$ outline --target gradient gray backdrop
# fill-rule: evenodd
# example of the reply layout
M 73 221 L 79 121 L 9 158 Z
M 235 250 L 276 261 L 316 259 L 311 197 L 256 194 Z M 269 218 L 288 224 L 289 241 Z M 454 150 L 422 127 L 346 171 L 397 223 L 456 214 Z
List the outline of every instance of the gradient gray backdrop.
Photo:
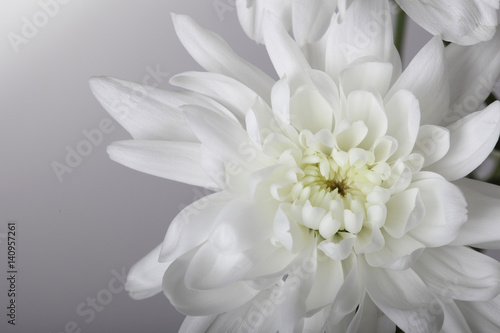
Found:
M 101 120 L 109 117 L 92 95 L 88 86 L 89 76 L 108 75 L 139 82 L 148 74 L 148 67 L 173 74 L 200 68 L 189 56 L 175 36 L 169 12 L 192 15 L 201 25 L 219 33 L 245 58 L 271 73 L 271 67 L 263 48 L 248 40 L 239 27 L 231 0 L 109 0 L 105 1 L 73 0 L 59 7 L 59 11 L 16 53 L 8 39 L 9 33 L 21 34 L 25 18 L 31 21 L 42 9 L 38 1 L 1 0 L 0 5 L 0 157 L 0 233 L 6 233 L 7 221 L 16 220 L 18 229 L 18 293 L 17 324 L 14 328 L 6 323 L 7 294 L 5 241 L 0 246 L 0 332 L 64 332 L 66 323 L 73 321 L 84 332 L 177 332 L 183 318 L 162 294 L 143 301 L 134 301 L 124 292 L 113 294 L 113 299 L 88 324 L 76 311 L 79 305 L 100 294 L 104 296 L 115 271 L 127 270 L 138 260 L 162 241 L 169 223 L 181 208 L 194 200 L 196 193 L 193 187 L 139 173 L 110 161 L 105 151 L 107 144 L 117 140 L 128 139 L 129 135 L 113 120 L 114 128 L 71 173 L 65 173 L 59 181 L 51 166 L 53 162 L 65 163 L 66 147 L 75 148 L 85 137 L 81 131 L 97 129 Z M 410 39 L 405 46 L 405 65 L 430 36 L 411 24 Z M 214 7 L 226 3 L 226 12 L 220 17 Z M 166 78 L 159 86 L 169 88 Z

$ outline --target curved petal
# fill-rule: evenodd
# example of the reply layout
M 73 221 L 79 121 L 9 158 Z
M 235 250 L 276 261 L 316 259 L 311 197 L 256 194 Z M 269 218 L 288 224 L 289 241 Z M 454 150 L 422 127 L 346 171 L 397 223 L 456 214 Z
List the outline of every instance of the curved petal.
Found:
M 263 208 L 259 209 L 252 203 L 248 202 L 244 199 L 235 199 L 225 206 L 217 217 L 216 226 L 210 235 L 208 241 L 218 252 L 227 254 L 245 251 L 262 242 L 269 239 L 273 234 L 272 218 L 266 215 Z
M 344 277 L 342 265 L 340 261 L 330 260 L 327 257 L 327 260 L 319 261 L 317 265 L 317 269 L 312 289 L 307 297 L 306 304 L 307 311 L 310 312 L 321 308 L 333 302 L 340 288 L 344 281 Z
M 307 86 L 301 86 L 290 99 L 290 116 L 292 125 L 299 130 L 308 129 L 314 134 L 323 129 L 331 131 L 331 127 L 333 122 L 333 112 L 329 105 L 318 91 Z
M 412 266 L 422 253 L 425 247 L 424 245 L 406 234 L 400 238 L 394 238 L 386 234 L 385 235 L 385 245 L 380 251 L 365 254 L 365 259 L 370 266 L 376 267 L 380 267 L 392 270 L 405 270 Z
M 444 125 L 448 125 L 470 113 L 477 111 L 493 89 L 500 76 L 500 32 L 497 32 L 495 36 L 491 41 L 479 43 L 473 46 L 463 46 L 455 44 L 451 44 L 445 49 L 447 59 L 450 82 L 450 108 L 445 116 L 443 120 Z
M 421 124 L 439 124 L 449 107 L 449 81 L 443 43 L 439 37 L 434 37 L 420 50 L 389 91 L 385 99 L 387 101 L 389 100 L 402 89 L 411 91 L 417 98 L 420 106 L 421 114 Z
M 234 283 L 218 289 L 202 290 L 198 290 L 187 287 L 184 280 L 185 273 L 190 261 L 196 250 L 195 249 L 172 263 L 165 273 L 163 280 L 163 291 L 174 307 L 180 312 L 186 315 L 195 316 L 206 316 L 229 311 L 234 309 L 244 304 L 257 295 L 259 291 L 250 287 L 245 283 Z
M 400 192 L 392 196 L 386 204 L 387 210 L 387 215 L 385 223 L 383 227 L 389 235 L 395 238 L 400 238 L 410 230 L 417 226 L 425 215 L 425 206 L 423 202 L 418 189 L 414 188 Z
M 465 319 L 460 310 L 456 304 L 453 300 L 448 300 L 441 303 L 442 307 L 444 311 L 444 321 L 442 329 L 442 332 L 467 333 L 473 333 L 469 327 Z
M 431 125 L 424 125 L 420 127 L 413 151 L 413 153 L 417 153 L 424 157 L 424 163 L 423 167 L 426 167 L 438 161 L 448 153 L 450 146 L 450 134 L 448 129 L 442 127 Z
M 180 328 L 178 333 L 206 333 L 214 321 L 218 317 L 215 315 L 210 316 L 187 316 L 184 320 Z
M 468 221 L 461 228 L 456 239 L 450 245 L 469 245 L 481 248 L 492 249 L 500 249 L 500 223 L 499 219 L 500 213 L 500 188 L 499 186 L 465 178 L 455 182 L 455 183 L 462 191 L 468 203 Z
M 160 255 L 160 262 L 166 262 L 173 261 L 201 244 L 207 240 L 215 224 L 217 216 L 230 200 L 231 196 L 225 192 L 219 192 L 204 197 L 200 199 L 183 209 L 173 220 L 170 224 L 164 240 Z
M 177 92 L 173 92 L 110 77 L 93 77 L 89 81 L 92 92 L 109 114 L 117 121 L 131 134 L 134 139 L 147 140 L 171 140 L 193 142 L 198 142 L 197 138 L 187 125 L 179 108 L 182 99 L 191 100 L 187 96 Z
M 467 203 L 459 188 L 443 179 L 444 178 L 427 178 L 415 182 L 410 185 L 410 188 L 418 188 L 426 211 L 422 222 L 413 229 L 408 232 L 409 235 L 429 247 L 436 247 L 448 244 L 456 238 L 462 225 L 467 221 Z
M 170 263 L 159 263 L 159 257 L 161 248 L 161 244 L 132 266 L 128 274 L 125 288 L 133 299 L 142 299 L 150 297 L 162 291 L 162 280 L 166 270 L 170 265 Z
M 231 111 L 241 123 L 244 123 L 245 116 L 254 103 L 258 96 L 257 94 L 243 84 L 236 80 L 221 74 L 205 72 L 187 72 L 176 75 L 170 79 L 170 83 L 175 86 L 196 92 L 207 96 L 219 102 Z
M 395 160 L 400 157 L 406 157 L 413 149 L 417 137 L 421 119 L 420 107 L 419 102 L 415 96 L 410 91 L 404 90 L 399 90 L 392 98 L 387 101 L 385 106 L 388 122 L 387 134 L 397 140 L 398 144 L 396 152 L 391 156 L 390 160 Z
M 156 176 L 206 188 L 215 189 L 219 188 L 208 176 L 201 167 L 200 160 L 200 154 L 201 144 L 189 142 L 156 141 L 148 140 L 128 140 L 115 142 L 107 147 L 107 152 L 112 160 L 135 170 Z
M 426 250 L 412 268 L 426 284 L 430 288 L 443 297 L 467 301 L 483 301 L 490 300 L 500 294 L 500 263 L 496 260 L 464 246 L 446 246 L 439 248 Z
M 459 44 L 466 45 L 474 44 L 481 41 L 485 41 L 492 38 L 497 26 L 497 18 L 498 0 L 472 0 L 447 2 L 436 0 L 419 1 L 411 0 L 396 0 L 401 7 L 415 22 L 434 35 L 441 34 L 444 40 Z
M 485 160 L 494 148 L 500 134 L 500 102 L 496 101 L 483 110 L 475 112 L 459 120 L 448 127 L 450 131 L 450 149 L 446 155 L 437 162 L 426 168 L 426 170 L 437 172 L 442 175 L 447 179 L 451 181 L 464 177 L 471 172 Z
M 235 54 L 228 44 L 218 35 L 202 28 L 191 18 L 187 16 L 172 14 L 175 29 L 178 36 L 183 45 L 193 58 L 204 68 L 208 71 L 223 74 L 239 81 L 247 86 L 267 101 L 269 101 L 271 88 L 275 81 L 258 68 L 252 65 Z

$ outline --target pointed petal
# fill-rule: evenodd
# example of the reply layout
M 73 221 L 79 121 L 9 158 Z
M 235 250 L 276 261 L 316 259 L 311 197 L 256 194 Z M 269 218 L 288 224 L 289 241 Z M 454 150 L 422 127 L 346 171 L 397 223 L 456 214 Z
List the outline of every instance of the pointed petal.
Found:
M 447 179 L 451 181 L 464 177 L 471 172 L 485 160 L 494 148 L 500 134 L 500 102 L 496 101 L 483 110 L 475 112 L 459 120 L 448 127 L 450 134 L 450 149 L 446 155 L 437 162 L 426 168 L 426 170 L 437 172 L 442 175 Z
M 443 39 L 457 44 L 468 45 L 491 39 L 496 30 L 497 22 L 497 18 L 498 0 L 476 0 L 445 2 L 437 0 L 428 1 L 396 0 L 401 7 L 415 22 L 434 35 L 441 34 Z
M 150 297 L 162 291 L 162 281 L 164 273 L 170 265 L 170 263 L 159 263 L 159 257 L 161 248 L 161 244 L 132 266 L 128 274 L 125 288 L 133 299 L 142 299 Z
M 439 37 L 434 37 L 417 54 L 392 87 L 386 97 L 386 101 L 403 89 L 411 91 L 415 95 L 419 102 L 421 113 L 421 124 L 438 124 L 443 118 L 449 106 L 449 81 L 446 66 L 446 62 L 443 43 Z
M 469 114 L 478 110 L 493 89 L 500 76 L 500 32 L 497 32 L 495 36 L 491 41 L 479 43 L 473 46 L 463 46 L 455 44 L 451 44 L 445 49 L 448 65 L 448 69 L 450 80 L 450 108 L 443 120 L 443 125 L 448 125 Z
M 207 175 L 200 166 L 200 152 L 201 144 L 189 142 L 154 141 L 150 140 L 127 140 L 115 142 L 108 147 L 108 154 L 112 160 L 135 170 L 160 177 L 189 184 L 214 189 L 219 188 Z
M 227 43 L 218 35 L 202 28 L 191 18 L 187 16 L 172 14 L 175 29 L 180 40 L 186 49 L 199 64 L 208 71 L 222 74 L 234 78 L 247 86 L 267 101 L 269 101 L 269 95 L 274 82 L 269 76 L 259 69 L 236 55 Z
M 462 191 L 468 203 L 468 221 L 461 228 L 456 239 L 450 244 L 455 245 L 470 245 L 476 247 L 490 249 L 500 249 L 500 222 L 498 218 L 500 215 L 500 188 L 499 186 L 465 178 L 455 182 L 455 183 Z
M 134 139 L 147 140 L 172 140 L 192 142 L 198 141 L 185 122 L 182 113 L 179 108 L 179 104 L 182 99 L 189 100 L 188 96 L 183 95 L 180 93 L 167 91 L 156 88 L 135 83 L 108 77 L 92 77 L 89 82 L 92 91 L 101 104 L 110 114 L 115 119 L 131 134 Z

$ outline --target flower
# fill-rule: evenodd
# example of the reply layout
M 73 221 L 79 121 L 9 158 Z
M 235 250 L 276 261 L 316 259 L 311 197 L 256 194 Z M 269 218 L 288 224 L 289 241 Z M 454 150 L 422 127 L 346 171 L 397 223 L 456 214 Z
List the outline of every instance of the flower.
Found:
M 263 19 L 263 40 L 280 80 L 276 81 L 235 54 L 219 36 L 203 29 L 187 16 L 172 15 L 176 31 L 185 48 L 207 72 L 186 72 L 173 77 L 170 82 L 183 90 L 167 91 L 112 78 L 92 78 L 90 87 L 105 109 L 129 131 L 134 139 L 115 143 L 107 149 L 112 160 L 146 173 L 211 189 L 209 193 L 180 212 L 170 225 L 164 241 L 130 270 L 126 289 L 138 300 L 163 291 L 177 310 L 187 315 L 180 332 L 395 332 L 396 325 L 406 332 L 491 332 L 500 330 L 500 263 L 469 248 L 500 249 L 500 229 L 496 224 L 500 211 L 500 187 L 464 178 L 488 156 L 500 135 L 500 105 L 498 101 L 477 112 L 500 75 L 500 37 L 472 46 L 449 45 L 445 49 L 439 35 L 428 42 L 404 71 L 392 40 L 391 18 L 386 0 L 368 2 L 354 1 L 339 21 L 335 13 L 322 41 L 312 44 L 305 55 L 276 16 L 267 13 Z M 127 97 L 140 91 L 145 93 L 139 107 Z
M 427 0 L 395 0 L 399 5 L 415 22 L 434 35 L 440 35 L 445 40 L 463 45 L 470 45 L 489 40 L 494 36 L 497 25 L 497 11 L 499 7 L 499 0 L 459 0 L 455 1 Z M 291 27 L 295 38 L 299 45 L 303 46 L 316 41 L 323 35 L 330 23 L 331 15 L 337 6 L 337 0 L 236 0 L 239 18 L 242 26 L 249 37 L 260 43 L 263 43 L 262 24 L 265 11 L 269 11 L 278 16 L 287 29 Z M 347 5 L 345 0 L 339 0 L 338 5 L 340 16 L 344 13 Z

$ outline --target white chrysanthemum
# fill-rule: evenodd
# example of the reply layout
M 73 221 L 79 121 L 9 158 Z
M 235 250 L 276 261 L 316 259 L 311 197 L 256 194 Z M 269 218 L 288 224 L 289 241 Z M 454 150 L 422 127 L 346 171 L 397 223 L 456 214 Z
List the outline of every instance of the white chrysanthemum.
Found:
M 429 32 L 435 35 L 439 34 L 445 40 L 463 45 L 469 45 L 489 40 L 494 36 L 497 26 L 497 11 L 499 7 L 499 0 L 456 0 L 452 1 L 434 0 L 395 0 L 408 15 L 417 23 Z M 263 43 L 262 23 L 265 11 L 270 11 L 280 19 L 287 29 L 291 29 L 298 44 L 302 46 L 318 40 L 328 25 L 331 15 L 338 5 L 339 13 L 343 13 L 349 1 L 341 0 L 236 0 L 240 22 L 247 35 L 258 42 Z
M 312 45 L 305 56 L 280 22 L 271 13 L 264 18 L 263 39 L 279 78 L 277 82 L 236 55 L 220 37 L 199 27 L 190 17 L 173 16 L 176 32 L 187 50 L 207 72 L 188 72 L 173 77 L 170 83 L 184 89 L 175 93 L 110 78 L 93 78 L 90 86 L 103 105 L 136 139 L 114 143 L 108 150 L 112 159 L 132 168 L 158 176 L 208 188 L 215 191 L 184 209 L 171 223 L 164 242 L 132 268 L 126 287 L 134 298 L 145 298 L 163 290 L 176 309 L 189 316 L 180 331 L 186 332 L 394 332 L 396 325 L 408 332 L 492 332 L 500 330 L 500 263 L 467 247 L 500 248 L 500 188 L 462 178 L 478 166 L 492 150 L 500 133 L 500 102 L 496 102 L 477 112 L 500 74 L 500 37 L 469 47 L 451 45 L 445 49 L 439 37 L 432 39 L 401 74 L 401 63 L 392 42 L 392 29 L 386 0 L 352 3 L 341 21 L 334 19 L 320 43 Z M 141 103 L 135 103 L 128 96 L 142 92 Z

